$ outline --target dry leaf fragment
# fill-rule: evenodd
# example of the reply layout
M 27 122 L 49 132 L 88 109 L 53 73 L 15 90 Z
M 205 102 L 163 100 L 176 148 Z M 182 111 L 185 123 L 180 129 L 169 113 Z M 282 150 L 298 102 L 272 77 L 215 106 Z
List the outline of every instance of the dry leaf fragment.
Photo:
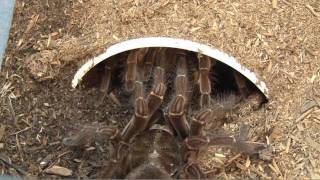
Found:
M 68 169 L 64 167 L 58 166 L 54 165 L 56 166 L 53 166 L 45 170 L 45 173 L 50 174 L 61 176 L 67 177 L 72 175 L 72 170 Z
M 317 106 L 317 102 L 316 102 L 313 100 L 309 100 L 305 102 L 302 106 L 300 110 L 301 113 L 304 113 L 309 110 Z
M 320 152 L 320 144 L 316 142 L 312 139 L 310 137 L 306 137 L 306 141 L 309 145 L 315 149 Z

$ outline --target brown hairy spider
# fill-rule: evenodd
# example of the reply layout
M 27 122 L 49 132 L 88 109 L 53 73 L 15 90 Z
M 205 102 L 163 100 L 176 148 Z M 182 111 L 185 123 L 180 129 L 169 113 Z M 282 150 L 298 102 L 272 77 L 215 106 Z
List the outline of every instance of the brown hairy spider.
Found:
M 198 164 L 198 159 L 201 154 L 206 152 L 206 147 L 214 145 L 225 145 L 234 147 L 243 153 L 254 154 L 265 148 L 265 144 L 247 141 L 243 136 L 215 135 L 208 135 L 204 129 L 207 123 L 215 121 L 216 126 L 221 125 L 221 121 L 225 118 L 226 112 L 231 109 L 241 100 L 252 96 L 258 106 L 265 100 L 263 96 L 255 90 L 245 77 L 234 70 L 224 71 L 225 65 L 205 56 L 181 50 L 164 48 L 143 48 L 130 51 L 120 58 L 126 58 L 126 62 L 120 70 L 125 72 L 122 76 L 124 81 L 124 91 L 134 98 L 133 104 L 134 112 L 130 120 L 120 132 L 110 130 L 106 138 L 111 137 L 116 143 L 114 150 L 100 176 L 104 178 L 206 178 Z M 116 86 L 113 80 L 116 75 L 114 75 L 120 65 L 114 59 L 101 64 L 103 73 L 100 80 L 100 89 L 102 93 L 108 93 Z M 221 106 L 214 98 L 223 93 L 237 94 L 238 98 L 225 104 L 231 103 L 231 107 Z M 153 84 L 148 93 L 145 92 L 148 84 Z M 139 146 L 145 142 L 150 143 Z M 111 136 L 111 132 L 116 133 Z

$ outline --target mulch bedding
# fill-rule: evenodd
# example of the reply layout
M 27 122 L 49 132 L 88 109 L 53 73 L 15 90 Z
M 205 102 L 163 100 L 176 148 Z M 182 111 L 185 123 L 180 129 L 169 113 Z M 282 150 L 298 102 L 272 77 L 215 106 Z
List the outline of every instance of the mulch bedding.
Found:
M 255 72 L 261 80 L 265 81 L 270 93 L 269 102 L 262 108 L 249 114 L 238 114 L 237 122 L 224 125 L 230 129 L 237 129 L 237 123 L 245 122 L 250 125 L 255 138 L 274 146 L 275 154 L 271 162 L 234 154 L 226 156 L 221 149 L 211 148 L 201 160 L 202 165 L 207 173 L 224 178 L 240 177 L 287 178 L 320 178 L 320 165 L 318 160 L 320 153 L 320 112 L 319 108 L 320 90 L 320 50 L 320 3 L 316 0 L 290 2 L 286 0 L 258 1 L 241 0 L 236 2 L 214 0 L 198 1 L 147 1 L 133 0 L 121 1 L 89 0 L 67 1 L 31 1 L 17 0 L 14 18 L 4 65 L 1 70 L 0 89 L 1 104 L 0 111 L 0 142 L 1 160 L 0 167 L 2 174 L 16 175 L 20 174 L 44 177 L 57 177 L 46 174 L 40 162 L 48 158 L 48 165 L 58 165 L 73 170 L 73 177 L 86 177 L 93 173 L 102 163 L 101 159 L 108 157 L 108 153 L 103 153 L 99 150 L 109 145 L 101 143 L 83 150 L 73 149 L 63 146 L 62 139 L 77 132 L 85 126 L 105 126 L 117 124 L 119 119 L 125 119 L 131 116 L 132 110 L 106 102 L 101 105 L 96 105 L 99 98 L 95 89 L 84 91 L 71 89 L 71 81 L 77 69 L 90 58 L 98 54 L 111 45 L 132 38 L 152 36 L 163 36 L 187 39 L 206 44 L 219 49 L 234 56 L 244 65 Z

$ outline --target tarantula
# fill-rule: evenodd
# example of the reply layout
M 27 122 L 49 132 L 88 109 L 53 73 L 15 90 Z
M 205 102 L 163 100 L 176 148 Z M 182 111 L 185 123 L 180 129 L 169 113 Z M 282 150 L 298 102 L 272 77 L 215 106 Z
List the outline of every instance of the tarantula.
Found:
M 115 60 L 107 61 L 100 66 L 100 91 L 105 94 L 111 91 L 119 81 L 119 77 L 124 77 L 124 91 L 133 97 L 134 114 L 122 131 L 109 131 L 114 133 L 107 136 L 116 142 L 111 158 L 101 173 L 101 177 L 108 178 L 205 178 L 198 164 L 198 157 L 211 145 L 225 145 L 236 146 L 243 152 L 250 154 L 258 153 L 261 149 L 265 148 L 265 144 L 248 141 L 244 138 L 225 135 L 207 135 L 204 129 L 208 122 L 217 121 L 216 125 L 219 126 L 219 121 L 225 118 L 226 109 L 213 99 L 228 90 L 238 95 L 233 104 L 249 96 L 254 97 L 257 107 L 264 101 L 263 96 L 255 91 L 253 87 L 242 75 L 235 71 L 223 72 L 223 64 L 217 62 L 209 57 L 177 49 L 161 48 L 142 48 L 133 50 L 118 58 L 126 58 L 125 64 Z M 134 146 L 151 138 L 154 142 L 158 141 L 157 145 L 148 145 L 146 154 L 142 155 L 138 163 L 133 163 L 139 157 L 133 157 Z M 168 149 L 163 151 L 159 147 L 161 143 Z M 125 74 L 114 75 L 119 70 Z M 219 83 L 219 76 L 223 76 L 223 80 Z M 191 116 L 190 108 L 194 112 Z M 149 89 L 149 93 L 144 92 Z M 148 87 L 149 83 L 153 86 Z

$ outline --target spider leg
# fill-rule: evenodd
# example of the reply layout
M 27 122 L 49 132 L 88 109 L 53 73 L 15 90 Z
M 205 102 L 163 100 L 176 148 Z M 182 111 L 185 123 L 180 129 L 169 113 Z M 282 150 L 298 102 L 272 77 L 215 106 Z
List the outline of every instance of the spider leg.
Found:
M 225 134 L 212 135 L 208 136 L 209 140 L 209 145 L 220 145 L 229 146 L 236 150 L 236 151 L 249 155 L 259 154 L 260 151 L 267 148 L 267 144 L 263 143 L 248 141 L 247 132 L 248 129 L 247 126 L 243 126 L 241 127 L 240 128 L 240 134 L 237 136 L 232 136 Z
M 199 57 L 199 77 L 198 81 L 200 89 L 201 96 L 200 97 L 200 106 L 202 107 L 206 107 L 210 106 L 211 96 L 210 98 L 211 89 L 211 85 L 209 77 L 209 73 L 211 68 L 211 59 L 207 56 L 201 56 L 203 57 Z
M 112 83 L 111 85 L 112 78 L 112 74 L 114 71 L 116 65 L 114 59 L 107 60 L 104 66 L 103 72 L 99 89 L 102 94 L 102 97 L 100 99 L 98 104 L 102 104 L 102 103 L 109 92 L 112 91 Z
M 135 111 L 134 115 L 122 132 L 121 135 L 121 141 L 126 142 L 124 143 L 129 143 L 130 139 L 137 135 L 142 131 L 144 130 L 147 125 L 148 121 L 148 117 L 150 116 L 149 111 L 148 105 L 144 97 L 143 89 L 143 85 L 142 82 L 136 81 L 135 86 L 136 97 L 134 105 L 135 109 Z
M 112 60 L 108 61 L 107 61 L 104 67 L 104 72 L 100 86 L 100 91 L 105 94 L 109 92 L 110 88 L 110 84 L 112 75 L 112 71 L 113 71 L 115 65 L 114 61 L 110 61 Z
M 233 73 L 236 83 L 238 87 L 238 89 L 242 97 L 243 98 L 244 98 L 248 97 L 249 93 L 249 90 L 247 86 L 245 77 L 238 72 L 237 71 L 233 71 Z
M 152 48 L 154 49 L 149 49 L 148 53 L 147 53 L 144 61 L 144 65 L 142 66 L 144 66 L 143 71 L 144 77 L 143 81 L 145 82 L 149 80 L 152 74 L 152 69 L 155 62 L 157 58 L 158 53 L 160 48 Z
M 169 56 L 168 53 L 168 49 L 166 48 L 158 48 L 157 51 L 158 57 L 157 55 L 156 62 L 157 66 L 159 66 L 163 68 L 166 68 L 166 65 L 169 65 L 167 64 Z
M 125 87 L 126 91 L 131 92 L 134 90 L 135 85 L 134 85 L 137 78 L 137 64 L 141 62 L 148 51 L 148 49 L 146 48 L 139 48 L 141 49 L 133 50 L 129 53 L 129 54 L 127 58 L 127 70 L 125 76 Z
M 248 96 L 248 100 L 250 104 L 254 111 L 255 110 L 256 110 L 260 108 L 265 101 L 266 103 L 266 100 L 262 94 L 258 92 L 256 92 L 252 93 L 252 94 Z
M 179 53 L 177 59 L 177 75 L 175 81 L 175 93 L 176 95 L 180 95 L 187 99 L 186 95 L 188 86 L 187 69 L 186 58 L 186 54 L 184 53 Z
M 189 125 L 186 119 L 185 112 L 185 106 L 187 99 L 186 92 L 187 94 L 188 81 L 187 76 L 186 55 L 182 53 L 178 54 L 177 63 L 177 75 L 175 79 L 175 95 L 174 99 L 170 102 L 170 104 L 168 108 L 168 118 L 170 123 L 178 135 L 181 140 L 185 139 L 189 134 Z
M 210 109 L 202 109 L 194 115 L 191 121 L 190 130 L 190 135 L 193 136 L 202 136 L 206 135 L 204 133 L 203 127 L 205 126 L 206 122 L 210 120 L 211 117 L 212 119 L 212 110 Z
M 201 152 L 206 149 L 207 146 L 209 141 L 206 137 L 203 129 L 207 121 L 211 118 L 212 114 L 212 113 L 211 109 L 206 108 L 208 109 L 202 109 L 196 113 L 193 117 L 191 121 L 190 128 L 190 136 L 189 136 L 183 141 L 182 148 L 182 159 L 184 164 L 183 167 L 181 175 L 182 178 L 190 178 L 199 179 L 204 177 L 203 173 L 199 167 L 198 162 L 198 158 Z
M 106 167 L 105 165 L 105 170 L 101 176 L 101 177 L 106 178 L 111 178 L 120 167 L 123 163 L 126 163 L 125 160 L 126 157 L 129 152 L 129 144 L 131 140 L 135 137 L 142 131 L 143 131 L 146 126 L 148 122 L 149 112 L 148 106 L 146 101 L 144 98 L 144 91 L 142 82 L 137 81 L 136 80 L 134 90 L 135 88 L 135 96 L 136 98 L 134 104 L 135 109 L 134 111 L 134 115 L 126 126 L 122 131 L 119 138 L 119 142 L 116 147 L 111 159 L 108 161 Z
M 155 81 L 154 86 L 152 90 L 149 94 L 147 98 L 145 98 L 144 87 L 142 81 L 135 81 L 134 93 L 135 99 L 134 106 L 135 108 L 134 115 L 129 122 L 125 127 L 121 133 L 119 138 L 119 142 L 114 153 L 112 157 L 113 157 L 108 163 L 106 167 L 106 174 L 103 175 L 104 178 L 108 178 L 112 177 L 117 170 L 122 166 L 122 168 L 126 168 L 128 163 L 126 159 L 129 153 L 129 145 L 133 139 L 143 131 L 150 127 L 154 122 L 158 120 L 159 114 L 159 107 L 161 106 L 166 89 L 164 82 L 164 70 L 158 66 L 155 71 Z
M 181 140 L 185 139 L 189 134 L 189 126 L 186 119 L 184 112 L 185 102 L 185 100 L 183 96 L 179 95 L 180 96 L 176 96 L 169 106 L 169 111 L 168 115 L 170 123 Z
M 157 110 L 158 110 L 162 103 L 164 94 L 165 94 L 166 88 L 164 81 L 164 69 L 160 67 L 155 68 L 155 72 L 154 77 L 155 75 L 154 85 L 151 92 L 150 93 L 147 98 L 147 101 L 151 117 L 155 112 Z
M 100 136 L 103 136 L 104 140 L 106 138 L 109 140 L 114 139 L 118 134 L 118 132 L 116 128 L 111 127 L 107 127 L 102 129 L 97 129 L 99 128 L 88 126 L 86 126 L 82 129 L 76 134 L 69 137 L 64 138 L 62 141 L 63 144 L 70 147 L 77 147 L 81 148 L 86 147 L 91 144 L 96 140 L 100 138 Z
M 164 69 L 160 67 L 157 67 L 155 70 L 155 75 L 154 73 L 155 78 L 154 83 L 152 90 L 149 94 L 147 98 L 147 102 L 149 110 L 149 120 L 148 124 L 146 128 L 147 129 L 153 125 L 161 116 L 161 111 L 159 111 L 159 109 L 163 101 L 163 97 L 164 97 L 166 91 L 166 87 L 164 81 Z
M 252 106 L 253 110 L 256 110 L 261 107 L 261 106 L 266 100 L 262 94 L 258 92 L 251 92 L 249 88 L 248 87 L 246 78 L 241 74 L 239 72 L 233 71 L 234 78 L 236 82 L 239 92 L 241 96 L 241 98 L 247 98 L 247 100 L 250 104 Z

